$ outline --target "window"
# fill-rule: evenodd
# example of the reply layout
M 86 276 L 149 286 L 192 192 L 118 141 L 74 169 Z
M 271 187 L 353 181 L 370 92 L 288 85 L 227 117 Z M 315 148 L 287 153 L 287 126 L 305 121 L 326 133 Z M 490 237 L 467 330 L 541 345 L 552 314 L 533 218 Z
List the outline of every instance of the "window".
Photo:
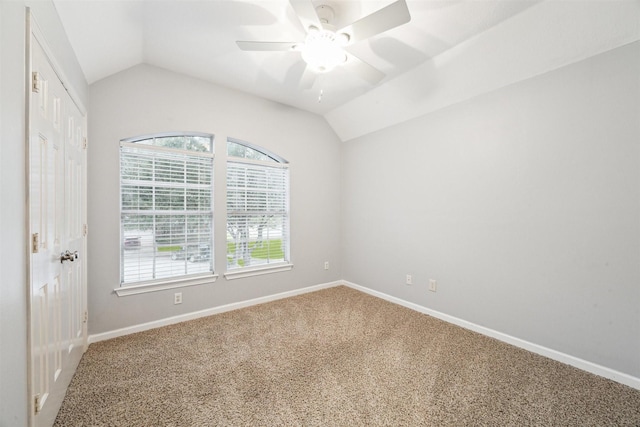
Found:
M 213 135 L 191 134 L 185 135 L 165 134 L 148 137 L 123 140 L 120 145 L 121 207 L 121 286 L 153 284 L 192 278 L 205 277 L 211 278 L 213 274 L 213 158 Z
M 292 268 L 289 264 L 289 176 L 288 163 L 278 156 L 244 142 L 228 139 L 227 145 L 227 266 L 229 271 L 251 270 L 272 267 Z M 227 278 L 234 278 L 233 274 L 226 274 Z

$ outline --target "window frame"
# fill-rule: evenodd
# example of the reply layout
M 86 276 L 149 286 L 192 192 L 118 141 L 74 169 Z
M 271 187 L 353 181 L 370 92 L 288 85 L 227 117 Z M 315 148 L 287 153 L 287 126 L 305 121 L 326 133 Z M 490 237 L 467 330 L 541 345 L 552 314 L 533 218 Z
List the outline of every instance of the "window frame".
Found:
M 118 296 L 123 296 L 209 283 L 213 283 L 219 277 L 215 269 L 214 244 L 215 240 L 215 214 L 214 205 L 215 183 L 214 179 L 215 161 L 215 136 L 209 133 L 189 132 L 168 132 L 122 139 L 119 145 L 119 160 L 120 164 L 119 179 L 119 211 L 120 217 L 119 221 L 120 243 L 120 285 L 114 290 Z M 141 280 L 124 283 L 124 261 L 125 241 L 123 220 L 127 209 L 123 209 L 123 173 L 122 166 L 123 154 L 122 150 L 127 147 L 147 150 L 155 155 L 159 153 L 176 153 L 184 156 L 186 163 L 189 155 L 210 158 L 210 192 L 209 196 L 210 206 L 206 211 L 210 218 L 210 228 L 208 237 L 209 245 L 209 263 L 210 271 L 189 273 L 187 269 L 185 274 L 178 275 L 148 280 Z M 169 148 L 145 144 L 135 144 L 146 140 L 172 137 L 193 137 L 208 138 L 210 142 L 209 151 L 205 152 L 176 148 Z M 191 189 L 186 182 L 184 186 L 185 191 Z M 154 209 L 153 215 L 159 215 Z M 155 184 L 150 185 L 155 188 Z M 182 210 L 187 211 L 186 207 Z
M 227 237 L 225 241 L 228 249 L 229 242 L 228 231 L 230 214 L 229 209 L 229 165 L 233 164 L 284 170 L 283 184 L 284 188 L 284 200 L 282 226 L 283 261 L 269 262 L 252 266 L 230 268 L 228 260 L 228 250 L 225 256 L 226 269 L 224 275 L 227 280 L 230 280 L 290 270 L 294 267 L 291 261 L 290 204 L 290 173 L 289 162 L 282 157 L 262 147 L 237 139 L 228 137 L 226 147 L 226 162 L 227 170 L 225 178 L 226 197 L 225 202 L 227 208 L 226 217 Z M 236 144 L 252 150 L 266 156 L 269 160 L 259 160 L 229 155 L 229 144 Z M 246 216 L 252 216 L 251 210 L 244 210 Z M 234 211 L 233 215 L 243 215 L 239 211 Z M 261 190 L 267 191 L 269 189 L 265 188 Z

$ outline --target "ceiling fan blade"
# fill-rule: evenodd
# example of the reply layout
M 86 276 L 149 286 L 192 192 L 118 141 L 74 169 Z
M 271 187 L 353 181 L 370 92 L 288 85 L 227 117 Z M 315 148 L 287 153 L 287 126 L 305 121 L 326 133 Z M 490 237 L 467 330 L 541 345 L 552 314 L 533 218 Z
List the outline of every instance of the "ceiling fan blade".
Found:
M 308 66 L 305 66 L 303 73 L 300 78 L 299 83 L 299 88 L 305 90 L 311 90 L 315 83 L 317 78 L 317 74 L 310 70 Z
M 336 33 L 346 33 L 350 35 L 350 43 L 360 41 L 381 33 L 411 21 L 411 17 L 405 0 L 399 0 L 345 27 Z
M 296 61 L 287 71 L 284 81 L 285 86 L 290 89 L 300 90 L 308 90 L 312 88 L 315 82 L 316 74 L 312 72 L 304 61 Z
M 347 69 L 359 75 L 363 79 L 373 85 L 375 85 L 381 81 L 386 75 L 382 72 L 354 55 L 346 52 L 347 56 L 347 60 L 343 66 Z
M 248 51 L 294 51 L 299 43 L 295 42 L 272 42 L 250 41 L 235 41 L 241 50 Z
M 318 17 L 314 6 L 311 0 L 289 0 L 290 3 L 297 15 L 304 28 L 305 32 L 307 32 L 311 26 L 321 29 L 322 25 Z

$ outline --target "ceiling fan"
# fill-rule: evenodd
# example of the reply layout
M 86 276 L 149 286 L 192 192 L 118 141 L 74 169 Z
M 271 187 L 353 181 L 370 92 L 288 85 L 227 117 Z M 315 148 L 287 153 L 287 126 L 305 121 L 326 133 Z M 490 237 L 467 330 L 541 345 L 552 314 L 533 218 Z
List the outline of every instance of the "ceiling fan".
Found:
M 303 41 L 293 42 L 261 41 L 236 41 L 241 50 L 250 51 L 285 51 L 298 52 L 306 63 L 306 68 L 317 73 L 326 73 L 339 66 L 345 66 L 352 70 L 365 80 L 375 85 L 385 77 L 384 73 L 344 49 L 350 45 L 387 31 L 410 21 L 411 17 L 405 0 L 398 0 L 340 29 L 336 29 L 331 23 L 334 17 L 334 12 L 330 5 L 324 4 L 315 7 L 311 0 L 288 0 L 306 31 L 306 36 Z

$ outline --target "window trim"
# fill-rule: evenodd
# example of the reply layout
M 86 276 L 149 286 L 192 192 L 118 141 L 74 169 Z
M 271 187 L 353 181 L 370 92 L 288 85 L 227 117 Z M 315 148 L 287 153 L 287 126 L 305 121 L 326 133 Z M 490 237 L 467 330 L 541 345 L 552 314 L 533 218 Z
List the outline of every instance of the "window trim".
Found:
M 218 279 L 219 275 L 215 273 L 211 275 L 192 277 L 185 276 L 181 278 L 168 280 L 165 279 L 151 282 L 140 283 L 135 285 L 121 286 L 114 288 L 114 292 L 120 297 L 134 295 L 184 287 L 212 284 Z
M 224 275 L 225 279 L 230 280 L 256 276 L 287 271 L 291 270 L 294 265 L 288 261 L 284 263 L 263 265 L 256 267 L 246 267 L 229 270 L 225 271 Z

